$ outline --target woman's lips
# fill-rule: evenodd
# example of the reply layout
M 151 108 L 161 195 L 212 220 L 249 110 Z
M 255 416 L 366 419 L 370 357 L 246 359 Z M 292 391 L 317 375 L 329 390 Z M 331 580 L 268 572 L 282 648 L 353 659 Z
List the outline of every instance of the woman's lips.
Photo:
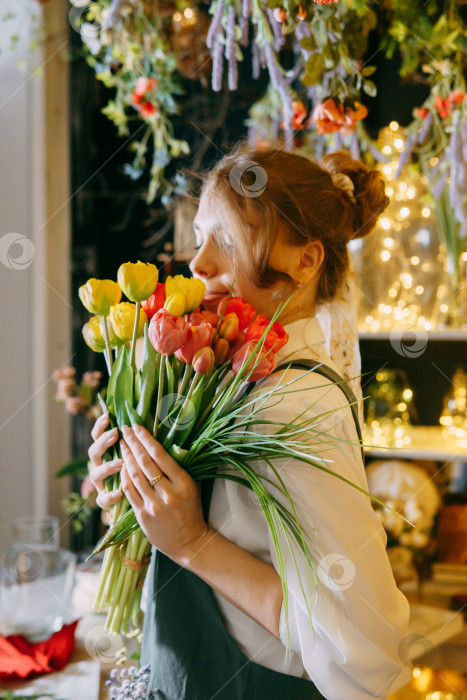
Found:
M 206 291 L 204 297 L 205 300 L 209 301 L 213 301 L 218 299 L 219 301 L 228 294 L 228 293 L 224 291 L 222 292 Z

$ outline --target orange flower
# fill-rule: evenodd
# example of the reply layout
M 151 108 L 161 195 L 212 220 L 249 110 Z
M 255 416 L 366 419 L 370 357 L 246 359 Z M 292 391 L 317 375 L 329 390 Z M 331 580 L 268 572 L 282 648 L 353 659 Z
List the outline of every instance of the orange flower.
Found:
M 307 113 L 306 107 L 302 102 L 298 100 L 294 100 L 292 103 L 293 110 L 293 114 L 290 125 L 293 130 L 300 130 L 305 126 L 304 121 L 306 117 Z M 280 127 L 284 128 L 284 122 L 283 120 Z
M 278 352 L 287 342 L 289 337 L 280 323 L 274 322 L 264 339 L 263 349 L 272 349 L 273 352 Z M 266 319 L 264 315 L 260 314 L 248 328 L 246 332 L 246 341 L 259 341 L 271 321 Z
M 217 313 L 220 317 L 224 309 L 224 316 L 231 313 L 236 314 L 239 320 L 239 326 L 241 332 L 252 322 L 256 315 L 256 313 L 252 305 L 248 303 L 240 297 L 230 297 L 227 302 L 227 297 L 224 297 L 218 305 Z
M 417 109 L 417 114 L 420 119 L 425 119 L 429 112 L 429 110 L 425 107 L 421 107 Z
M 450 93 L 448 97 L 448 101 L 453 105 L 458 105 L 462 103 L 464 99 L 465 95 L 460 89 L 456 89 Z
M 352 133 L 355 129 L 358 121 L 366 117 L 368 113 L 367 107 L 356 101 L 350 102 L 345 105 L 339 100 L 331 98 L 315 107 L 310 121 L 316 123 L 316 130 L 318 134 L 331 133 L 339 130 L 343 134 L 347 134 Z
M 353 107 L 349 106 L 345 106 L 344 110 L 344 114 L 345 124 L 341 129 L 341 134 L 347 134 L 351 133 L 356 129 L 357 122 L 365 118 L 368 114 L 368 110 L 365 106 L 358 102 L 354 100 Z
M 276 361 L 274 353 L 269 351 L 259 351 L 259 349 L 255 349 L 257 341 L 250 341 L 242 346 L 235 354 L 232 359 L 232 371 L 234 375 L 238 374 L 244 365 L 250 358 L 253 354 L 253 359 L 247 370 L 247 377 L 248 381 L 254 382 L 267 376 L 276 368 Z
M 344 126 L 345 122 L 343 107 L 342 103 L 338 100 L 337 104 L 332 97 L 317 105 L 313 111 L 310 121 L 316 123 L 316 130 L 318 134 L 332 133 L 339 130 Z
M 453 108 L 453 104 L 448 99 L 444 99 L 438 94 L 435 100 L 434 105 L 435 109 L 437 109 L 440 117 L 445 118 L 451 114 Z
M 155 78 L 148 78 L 141 75 L 136 81 L 134 90 L 132 96 L 132 102 L 137 110 L 143 118 L 147 118 L 157 113 L 158 111 L 156 106 L 146 98 L 148 93 L 149 93 L 157 86 L 158 82 Z
M 297 13 L 297 19 L 301 21 L 305 20 L 307 16 L 307 11 L 300 5 L 299 5 Z
M 273 15 L 275 20 L 280 23 L 284 22 L 287 16 L 287 14 L 286 10 L 282 8 L 276 7 L 273 11 Z

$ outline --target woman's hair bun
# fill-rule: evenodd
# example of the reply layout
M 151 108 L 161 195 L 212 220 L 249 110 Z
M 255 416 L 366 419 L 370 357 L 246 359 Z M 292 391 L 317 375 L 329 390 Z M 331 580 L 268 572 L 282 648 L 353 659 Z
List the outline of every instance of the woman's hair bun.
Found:
M 347 175 L 352 181 L 354 185 L 354 196 L 357 204 L 352 203 L 344 191 L 342 191 L 342 200 L 347 200 L 352 223 L 353 234 L 350 238 L 359 238 L 364 237 L 371 233 L 375 226 L 380 215 L 388 205 L 390 200 L 385 192 L 386 184 L 382 175 L 378 170 L 372 170 L 362 161 L 353 159 L 348 151 L 340 150 L 323 156 L 319 165 L 332 176 L 339 173 Z

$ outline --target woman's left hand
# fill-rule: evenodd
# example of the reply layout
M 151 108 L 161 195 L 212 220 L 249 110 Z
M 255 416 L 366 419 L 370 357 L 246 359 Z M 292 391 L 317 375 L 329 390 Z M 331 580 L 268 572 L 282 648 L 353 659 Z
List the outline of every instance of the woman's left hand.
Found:
M 121 482 L 122 488 L 135 512 L 138 521 L 148 540 L 159 550 L 178 563 L 195 553 L 210 530 L 203 516 L 200 492 L 196 483 L 186 470 L 180 467 L 177 463 L 144 427 L 135 425 L 132 429 L 123 425 L 122 430 L 124 437 L 120 442 L 124 465 L 121 471 Z M 151 487 L 150 480 L 158 476 L 162 477 Z

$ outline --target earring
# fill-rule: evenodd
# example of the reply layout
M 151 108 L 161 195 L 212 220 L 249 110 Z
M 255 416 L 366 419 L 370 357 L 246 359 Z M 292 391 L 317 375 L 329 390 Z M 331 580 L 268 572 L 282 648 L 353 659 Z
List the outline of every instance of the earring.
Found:
M 296 288 L 301 289 L 303 286 L 303 281 L 300 279 L 297 281 Z

